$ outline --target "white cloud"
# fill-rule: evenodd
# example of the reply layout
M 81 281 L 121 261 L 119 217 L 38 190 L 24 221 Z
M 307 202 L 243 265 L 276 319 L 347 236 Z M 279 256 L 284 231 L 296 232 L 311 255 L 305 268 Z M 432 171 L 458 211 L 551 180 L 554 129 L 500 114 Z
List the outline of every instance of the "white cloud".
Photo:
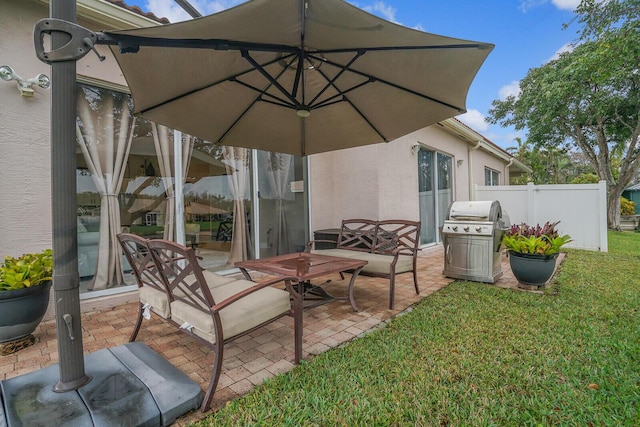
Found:
M 248 0 L 193 0 L 192 5 L 198 9 L 203 15 L 213 14 L 232 7 L 245 2 Z
M 547 2 L 547 0 L 521 0 L 520 3 L 519 9 L 524 12 L 528 11 L 528 10 L 543 4 Z
M 513 81 L 510 83 L 500 88 L 498 93 L 499 97 L 500 100 L 504 100 L 509 96 L 514 95 L 512 96 L 518 97 L 520 93 L 519 82 L 520 81 Z
M 362 7 L 363 10 L 381 17 L 386 20 L 396 23 L 398 23 L 395 16 L 397 9 L 396 9 L 382 1 L 377 1 L 372 5 Z
M 551 0 L 551 2 L 557 9 L 564 10 L 568 10 L 573 11 L 579 4 L 581 0 Z M 548 3 L 548 0 L 521 0 L 519 8 L 521 11 L 526 12 L 531 9 L 542 5 Z
M 171 0 L 148 0 L 146 4 L 147 10 L 152 11 L 156 16 L 161 17 L 166 17 L 169 21 L 174 22 L 182 21 L 192 19 L 178 4 Z
M 472 109 L 465 113 L 455 117 L 459 120 L 477 132 L 482 132 L 488 130 L 489 126 L 485 119 L 484 115 L 480 111 Z
M 559 9 L 564 10 L 568 10 L 573 11 L 580 4 L 580 0 L 552 0 L 552 3 Z
M 405 25 L 396 19 L 396 15 L 397 9 L 387 4 L 383 1 L 377 1 L 372 5 L 362 5 L 356 1 L 346 0 L 354 6 L 367 12 L 375 15 L 381 18 L 399 25 Z M 410 28 L 412 28 L 416 30 L 425 32 L 426 31 L 423 25 L 419 23 Z
M 571 43 L 567 43 L 559 48 L 553 55 L 549 60 L 549 61 L 553 60 L 558 59 L 560 54 L 574 50 L 575 46 L 574 47 Z
M 517 143 L 515 142 L 516 138 L 520 138 L 522 140 L 526 140 L 526 133 L 523 131 L 516 131 L 512 128 L 504 128 L 497 126 L 492 126 L 489 131 L 483 134 L 485 137 L 495 144 L 504 149 L 517 146 Z

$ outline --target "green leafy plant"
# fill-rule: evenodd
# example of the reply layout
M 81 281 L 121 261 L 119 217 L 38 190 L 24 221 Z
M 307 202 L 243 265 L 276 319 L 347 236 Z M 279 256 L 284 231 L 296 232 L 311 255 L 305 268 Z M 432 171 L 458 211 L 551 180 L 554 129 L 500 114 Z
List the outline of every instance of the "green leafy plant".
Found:
M 620 197 L 620 211 L 621 215 L 635 215 L 635 209 L 636 203 L 627 199 L 623 197 Z
M 517 225 L 513 225 L 505 234 L 502 242 L 506 249 L 521 253 L 529 254 L 550 255 L 558 253 L 562 246 L 572 241 L 570 235 L 560 235 L 556 228 L 559 221 L 554 223 L 547 222 L 542 226 L 538 224 L 534 226 L 530 226 L 524 223 Z
M 28 253 L 16 258 L 7 255 L 4 262 L 0 267 L 0 291 L 9 290 L 15 290 L 38 285 L 48 281 L 52 280 L 53 268 L 52 249 L 47 249 L 39 253 Z

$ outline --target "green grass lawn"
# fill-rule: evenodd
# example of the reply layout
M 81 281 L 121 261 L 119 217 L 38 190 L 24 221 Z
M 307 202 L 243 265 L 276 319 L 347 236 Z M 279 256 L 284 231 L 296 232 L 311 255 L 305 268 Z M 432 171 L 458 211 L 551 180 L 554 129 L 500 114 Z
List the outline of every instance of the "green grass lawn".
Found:
M 640 426 L 640 233 L 613 233 L 609 234 L 609 253 L 570 250 L 552 286 L 544 295 L 497 288 L 479 283 L 457 281 L 423 300 L 408 314 L 396 318 L 385 327 L 347 345 L 312 358 L 288 373 L 274 378 L 196 425 L 373 426 L 403 425 L 454 426 Z

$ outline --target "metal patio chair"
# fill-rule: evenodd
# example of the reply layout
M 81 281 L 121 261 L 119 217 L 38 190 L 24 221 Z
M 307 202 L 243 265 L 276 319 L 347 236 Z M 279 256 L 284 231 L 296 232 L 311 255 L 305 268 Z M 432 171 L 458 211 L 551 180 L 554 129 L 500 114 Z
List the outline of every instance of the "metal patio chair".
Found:
M 207 278 L 218 276 L 200 268 L 194 250 L 170 241 L 162 240 L 149 240 L 145 243 L 150 252 L 156 268 L 169 294 L 170 317 L 168 321 L 190 336 L 212 349 L 215 357 L 210 382 L 205 394 L 201 408 L 203 412 L 207 410 L 213 397 L 221 371 L 225 344 L 285 316 L 291 316 L 294 320 L 295 363 L 298 364 L 302 355 L 302 298 L 295 289 L 296 277 L 281 277 L 260 282 L 227 278 L 229 282 L 211 285 Z M 287 290 L 279 289 L 271 285 L 283 282 Z

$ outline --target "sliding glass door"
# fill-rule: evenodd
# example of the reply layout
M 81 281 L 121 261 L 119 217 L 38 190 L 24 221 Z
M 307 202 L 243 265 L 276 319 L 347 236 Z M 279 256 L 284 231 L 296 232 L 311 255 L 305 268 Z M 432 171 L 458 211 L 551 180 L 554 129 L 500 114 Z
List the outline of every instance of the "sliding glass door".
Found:
M 152 239 L 160 238 L 181 241 L 194 248 L 202 266 L 212 271 L 229 270 L 238 261 L 304 250 L 308 231 L 308 204 L 305 190 L 306 160 L 301 157 L 214 144 L 175 132 L 169 128 L 132 116 L 130 95 L 108 89 L 86 85 L 78 85 L 77 211 L 78 261 L 83 290 L 101 291 L 133 283 L 128 264 L 122 256 L 116 238 L 117 233 L 129 232 Z
M 453 199 L 453 178 L 452 157 L 429 149 L 422 146 L 418 152 L 418 177 L 420 218 L 422 223 L 421 234 L 421 243 L 426 244 L 436 243 L 441 240 L 438 229 L 443 223 L 449 206 Z
M 308 218 L 304 181 L 304 158 L 280 153 L 257 151 L 257 187 L 259 222 L 259 257 L 264 257 L 303 251 L 306 242 Z

